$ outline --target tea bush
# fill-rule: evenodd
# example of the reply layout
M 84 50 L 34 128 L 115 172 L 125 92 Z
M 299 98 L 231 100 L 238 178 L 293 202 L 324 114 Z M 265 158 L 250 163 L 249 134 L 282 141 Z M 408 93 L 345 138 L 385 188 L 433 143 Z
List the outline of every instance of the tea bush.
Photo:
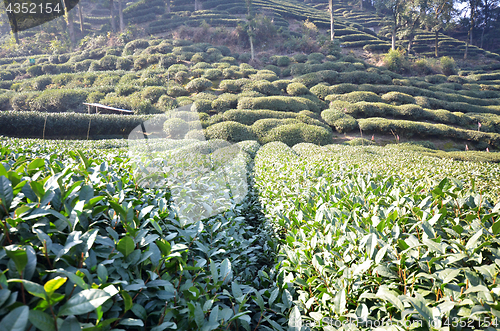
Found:
M 416 102 L 414 97 L 408 94 L 392 91 L 394 92 L 389 92 L 381 96 L 382 100 L 388 103 L 396 105 L 409 104 L 415 104 Z
M 205 132 L 207 139 L 222 139 L 226 141 L 234 142 L 238 142 L 248 140 L 255 140 L 257 138 L 250 128 L 246 125 L 231 121 L 226 121 L 224 122 L 215 124 L 208 127 Z
M 268 97 L 242 98 L 238 99 L 238 109 L 265 109 L 285 111 L 298 112 L 305 110 L 310 110 L 314 112 L 319 112 L 320 108 L 313 102 L 305 98 L 301 97 L 270 96 Z
M 211 81 L 205 78 L 198 78 L 191 80 L 186 86 L 186 90 L 192 93 L 193 92 L 200 92 L 205 90 L 209 88 L 213 85 Z
M 328 95 L 325 99 L 325 100 L 330 101 L 336 101 L 334 100 L 345 101 L 351 103 L 361 102 L 361 101 L 377 103 L 375 102 L 381 102 L 383 101 L 381 97 L 374 93 L 373 92 L 355 91 L 356 92 L 351 92 L 339 95 L 337 94 Z
M 286 90 L 287 94 L 294 96 L 298 96 L 303 95 L 310 94 L 310 92 L 308 88 L 303 84 L 299 83 L 291 83 L 287 85 Z
M 345 113 L 338 109 L 328 109 L 321 112 L 321 116 L 324 121 L 338 132 L 343 133 L 349 132 L 358 129 L 358 124 L 356 119 L 350 115 Z
M 270 130 L 268 134 L 262 139 L 264 143 L 266 142 L 279 141 L 291 146 L 303 142 L 307 142 L 319 145 L 326 145 L 332 143 L 332 136 L 330 132 L 324 128 L 312 125 L 301 123 L 295 124 L 287 124 L 276 127 Z
M 238 98 L 235 94 L 225 93 L 221 95 L 211 103 L 211 108 L 217 111 L 218 112 L 223 112 L 227 110 L 237 108 Z
M 245 92 L 246 91 L 255 91 L 265 95 L 278 95 L 280 94 L 280 90 L 273 84 L 267 80 L 257 80 L 255 81 L 250 81 L 248 82 L 244 85 L 243 86 L 241 90 Z
M 189 126 L 187 122 L 182 119 L 178 118 L 173 118 L 166 120 L 163 125 L 163 129 L 166 134 L 168 138 L 175 139 L 182 139 L 186 135 L 189 130 Z

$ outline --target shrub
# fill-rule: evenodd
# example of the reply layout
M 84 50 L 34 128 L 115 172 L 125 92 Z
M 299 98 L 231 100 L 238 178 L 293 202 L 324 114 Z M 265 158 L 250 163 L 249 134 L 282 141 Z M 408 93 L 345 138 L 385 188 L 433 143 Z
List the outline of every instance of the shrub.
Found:
M 291 67 L 291 75 L 294 76 L 298 76 L 310 73 L 311 69 L 311 67 L 309 64 L 301 63 L 296 63 L 298 64 L 293 64 Z
M 235 94 L 224 93 L 211 103 L 211 108 L 216 110 L 218 112 L 223 112 L 227 110 L 232 109 L 237 107 L 238 98 Z
M 285 91 L 287 87 L 291 82 L 290 80 L 277 80 L 272 82 L 272 84 L 280 91 Z
M 185 135 L 184 139 L 191 139 L 203 141 L 205 140 L 205 136 L 203 131 L 201 130 L 193 129 L 195 130 L 191 130 Z
M 236 109 L 232 109 L 223 113 L 222 119 L 226 121 L 234 121 L 242 124 L 249 125 L 253 125 L 257 121 L 262 119 L 271 118 L 277 119 L 294 118 L 298 117 L 296 113 L 278 111 L 266 110 L 258 110 Z
M 81 104 L 86 101 L 89 92 L 82 90 L 63 89 L 57 90 L 44 90 L 37 98 L 33 100 L 31 109 L 36 111 L 49 112 L 84 111 L 84 106 Z
M 345 93 L 347 94 L 335 95 L 330 95 L 325 98 L 325 100 L 329 101 L 333 101 L 337 100 L 344 101 L 351 103 L 355 103 L 363 101 L 370 102 L 382 102 L 382 98 L 376 94 L 372 92 L 358 91 L 354 91 L 356 92 Z
M 145 56 L 140 56 L 135 58 L 133 67 L 135 71 L 136 70 L 141 70 L 147 68 L 148 64 L 148 58 Z
M 16 94 L 10 101 L 11 107 L 12 105 L 13 110 L 18 111 L 30 111 L 32 110 L 32 106 L 31 104 L 33 101 L 38 95 L 38 93 L 30 92 L 24 92 L 22 93 Z
M 290 63 L 291 62 L 289 57 L 287 56 L 279 56 L 276 62 L 276 65 L 281 67 L 285 67 L 289 65 Z
M 263 142 L 267 134 L 273 129 L 279 126 L 290 124 L 297 124 L 301 122 L 293 118 L 263 118 L 265 119 L 260 119 L 256 121 L 251 126 L 252 131 L 257 135 L 259 141 Z
M 117 95 L 122 96 L 127 96 L 133 93 L 138 91 L 138 87 L 133 85 L 124 84 L 120 84 L 116 86 L 115 91 Z
M 118 57 L 114 55 L 107 55 L 105 56 L 99 60 L 99 64 L 102 70 L 114 70 L 118 67 L 117 66 Z
M 425 77 L 425 81 L 432 84 L 439 84 L 443 83 L 447 81 L 447 77 L 444 75 L 436 74 L 438 75 L 429 75 Z
M 444 56 L 445 57 L 441 57 L 440 61 L 442 69 L 443 74 L 447 76 L 454 75 L 456 75 L 457 71 L 455 61 L 452 57 Z
M 192 80 L 186 85 L 186 89 L 190 92 L 200 92 L 209 88 L 213 85 L 211 81 L 205 78 L 197 78 Z
M 201 76 L 209 80 L 216 80 L 221 78 L 222 76 L 222 71 L 218 69 L 209 69 L 205 70 L 203 75 Z
M 191 111 L 194 112 L 200 112 L 207 113 L 212 110 L 212 102 L 208 100 L 205 100 L 201 99 L 199 100 L 195 100 L 192 105 L 191 107 Z
M 177 118 L 171 118 L 167 120 L 166 120 L 163 125 L 163 129 L 169 139 L 180 139 L 184 138 L 184 137 L 189 130 L 189 124 L 185 121 L 183 119 Z
M 289 146 L 293 146 L 302 142 L 311 143 L 319 145 L 326 145 L 332 143 L 332 134 L 324 128 L 312 125 L 301 123 L 295 124 L 286 124 L 272 129 L 262 140 L 263 143 L 274 141 L 281 141 Z
M 46 74 L 56 74 L 60 71 L 58 71 L 58 66 L 54 64 L 43 64 L 42 67 L 42 72 Z
M 412 104 L 416 103 L 415 98 L 411 95 L 399 92 L 392 91 L 385 94 L 381 97 L 385 102 L 396 105 L 407 104 Z
M 219 85 L 219 89 L 220 89 L 224 92 L 228 92 L 237 93 L 241 91 L 241 87 L 236 84 L 233 80 L 222 80 Z
M 407 64 L 406 61 L 403 50 L 396 50 L 390 49 L 386 55 L 384 56 L 384 60 L 385 64 L 389 70 L 398 73 L 402 73 L 406 71 Z
M 325 59 L 325 55 L 321 53 L 315 52 L 317 53 L 312 53 L 307 56 L 307 61 L 312 62 L 320 62 L 324 60 Z
M 257 73 L 248 75 L 250 76 L 248 77 L 253 80 L 266 80 L 270 82 L 277 80 L 278 80 L 276 73 L 270 70 L 264 70 L 266 69 L 257 71 Z
M 334 128 L 340 133 L 344 133 L 352 131 L 358 128 L 358 124 L 355 118 L 337 109 L 329 109 L 322 111 L 321 116 L 324 121 L 329 125 Z
M 77 72 L 81 72 L 88 71 L 90 67 L 93 62 L 93 60 L 87 59 L 80 62 L 74 63 L 74 70 Z
M 146 87 L 141 93 L 142 98 L 148 100 L 152 103 L 156 103 L 162 95 L 168 94 L 168 89 L 164 87 L 152 86 L 149 87 Z
M 297 63 L 302 63 L 306 61 L 307 61 L 308 58 L 306 54 L 299 53 L 293 56 L 294 61 L 299 62 Z
M 88 103 L 100 103 L 101 100 L 105 98 L 105 94 L 103 92 L 95 91 L 97 92 L 92 92 L 88 94 L 86 101 Z
M 242 91 L 255 91 L 261 93 L 265 95 L 278 95 L 280 94 L 280 90 L 274 85 L 267 80 L 258 80 L 256 81 L 250 81 L 246 84 L 243 86 Z
M 49 76 L 43 75 L 45 76 L 40 76 L 33 80 L 32 82 L 32 86 L 34 90 L 41 91 L 45 89 L 46 87 L 52 83 L 52 78 Z
M 221 139 L 232 142 L 238 142 L 248 140 L 257 140 L 256 135 L 252 132 L 251 128 L 245 125 L 236 122 L 230 121 L 226 121 L 224 122 L 215 124 L 208 127 L 205 132 L 208 139 Z
M 295 82 L 290 84 L 289 84 L 286 89 L 287 94 L 295 96 L 310 94 L 310 91 L 304 84 Z
M 310 90 L 311 93 L 321 99 L 325 99 L 325 97 L 332 93 L 330 91 L 330 87 L 322 83 L 321 83 L 312 87 Z
M 31 77 L 35 77 L 43 74 L 42 67 L 41 65 L 34 65 L 27 68 L 26 71 Z
M 306 98 L 298 97 L 274 96 L 270 96 L 268 97 L 244 98 L 239 98 L 237 109 L 266 109 L 286 111 L 296 112 L 300 112 L 302 110 L 307 110 L 318 111 L 317 105 L 314 110 L 310 108 L 311 104 L 315 104 Z
M 173 98 L 166 95 L 162 95 L 159 99 L 156 105 L 156 107 L 160 110 L 164 112 L 174 109 L 178 107 L 178 103 L 177 103 L 176 99 Z
M 278 76 L 281 74 L 281 69 L 278 67 L 274 65 L 266 65 L 264 69 L 267 70 L 269 70 L 273 72 Z

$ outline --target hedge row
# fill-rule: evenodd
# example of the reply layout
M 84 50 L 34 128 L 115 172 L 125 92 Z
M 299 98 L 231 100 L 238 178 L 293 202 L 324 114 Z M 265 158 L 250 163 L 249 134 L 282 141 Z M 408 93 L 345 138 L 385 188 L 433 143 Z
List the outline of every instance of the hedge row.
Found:
M 303 142 L 307 142 L 320 145 L 324 145 L 332 143 L 332 132 L 322 127 L 306 124 L 294 119 L 289 118 L 287 119 L 260 119 L 250 126 L 233 121 L 227 121 L 215 124 L 209 127 L 205 130 L 205 134 L 208 139 L 221 139 L 233 142 L 238 142 L 248 140 L 257 140 L 261 143 L 266 143 L 272 141 L 280 141 L 285 143 L 290 146 Z
M 307 98 L 302 97 L 280 96 L 270 96 L 266 97 L 246 98 L 240 98 L 238 101 L 237 109 L 267 109 L 281 111 L 299 112 L 303 110 L 309 110 L 313 112 L 318 113 L 322 110 L 320 105 L 312 101 Z
M 403 120 L 393 120 L 382 118 L 368 118 L 366 119 L 358 119 L 359 126 L 361 130 L 369 132 L 374 132 L 389 133 L 393 132 L 406 137 L 411 137 L 415 136 L 422 137 L 429 137 L 431 136 L 443 138 L 452 138 L 477 142 L 485 142 L 492 146 L 500 147 L 500 134 L 496 133 L 488 133 L 479 131 L 467 130 L 456 128 L 443 124 L 434 124 Z
M 30 112 L 2 111 L 0 114 L 0 135 L 18 137 L 43 138 L 45 126 L 45 138 L 71 138 L 86 139 L 89 132 L 89 138 L 99 138 L 117 136 L 124 138 L 136 127 L 148 119 L 148 116 L 130 115 L 112 115 L 92 114 L 66 113 L 50 113 Z M 90 132 L 88 131 L 90 123 Z

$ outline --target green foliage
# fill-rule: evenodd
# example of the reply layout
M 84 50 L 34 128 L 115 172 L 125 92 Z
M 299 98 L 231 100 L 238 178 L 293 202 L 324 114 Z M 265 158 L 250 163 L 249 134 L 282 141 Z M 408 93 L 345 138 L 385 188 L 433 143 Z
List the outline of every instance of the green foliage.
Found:
M 343 101 L 351 103 L 361 102 L 362 101 L 375 103 L 376 102 L 382 102 L 382 98 L 373 92 L 355 91 L 356 92 L 351 92 L 343 94 L 337 95 L 331 94 L 333 95 L 328 95 L 325 99 L 325 100 L 330 101 L 334 101 L 336 100 Z
M 406 65 L 407 67 L 406 60 L 404 55 L 404 51 L 400 50 L 396 50 L 390 49 L 386 55 L 384 56 L 384 60 L 386 65 L 389 70 L 398 73 L 402 73 L 406 71 Z
M 200 92 L 210 88 L 213 85 L 211 81 L 205 78 L 198 78 L 191 80 L 186 86 L 186 90 L 192 93 L 195 92 Z
M 312 143 L 318 145 L 324 145 L 332 143 L 332 133 L 325 128 L 313 125 L 309 125 L 304 123 L 297 123 L 295 124 L 286 124 L 278 126 L 270 130 L 262 140 L 263 143 L 277 141 L 283 142 L 289 146 L 292 146 L 299 143 L 304 142 Z
M 208 127 L 205 132 L 207 139 L 222 139 L 226 141 L 234 142 L 238 142 L 248 140 L 256 140 L 256 135 L 252 132 L 251 128 L 243 124 L 231 121 L 227 121 L 215 124 Z
M 301 97 L 272 96 L 271 96 L 267 97 L 243 98 L 238 99 L 238 109 L 266 109 L 284 111 L 299 112 L 303 110 L 310 110 L 314 112 L 320 112 L 321 108 L 315 103 L 308 99 Z
M 183 119 L 177 118 L 172 118 L 167 120 L 166 120 L 163 125 L 163 129 L 166 134 L 168 138 L 175 139 L 180 139 L 184 138 L 184 137 L 189 130 L 189 124 L 185 121 Z
M 444 56 L 446 57 L 441 57 L 440 61 L 442 69 L 443 74 L 447 75 L 445 76 L 456 75 L 457 71 L 455 60 L 451 57 Z
M 404 93 L 398 92 L 392 91 L 394 92 L 389 92 L 381 96 L 382 100 L 386 102 L 394 105 L 409 104 L 415 104 L 416 102 L 414 97 L 410 95 Z
M 294 96 L 298 96 L 303 95 L 310 94 L 310 92 L 308 88 L 303 84 L 294 82 L 287 85 L 286 90 L 287 94 Z
M 342 111 L 338 109 L 329 109 L 322 111 L 321 116 L 324 121 L 338 132 L 340 133 L 344 133 L 352 131 L 358 129 L 358 123 L 356 119 L 350 115 L 346 114 Z

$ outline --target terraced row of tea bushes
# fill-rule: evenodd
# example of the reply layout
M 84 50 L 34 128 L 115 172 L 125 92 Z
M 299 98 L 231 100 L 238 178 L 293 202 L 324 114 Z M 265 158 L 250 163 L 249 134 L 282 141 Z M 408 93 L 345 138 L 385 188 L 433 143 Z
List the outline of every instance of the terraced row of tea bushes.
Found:
M 481 124 L 481 131 L 500 133 L 500 116 L 486 113 L 482 114 L 475 114 L 456 112 L 452 112 L 442 109 L 433 110 L 431 109 L 426 109 L 414 104 L 409 104 L 397 106 L 378 102 L 368 102 L 362 101 L 354 103 L 335 101 L 330 104 L 330 108 L 340 111 L 356 118 L 381 117 L 397 118 L 414 120 L 428 120 L 436 123 L 449 124 L 471 129 L 477 129 L 479 121 Z
M 283 330 L 292 305 L 292 292 L 276 285 L 284 278 L 266 265 L 274 259 L 275 244 L 266 229 L 253 192 L 247 199 L 223 213 L 193 224 L 182 224 L 171 206 L 170 191 L 159 188 L 143 188 L 135 181 L 133 164 L 126 155 L 112 151 L 56 149 L 44 141 L 9 140 L 1 139 L 0 144 L 0 185 L 2 229 L 0 236 L 0 263 L 3 271 L 0 278 L 2 300 L 0 306 L 2 328 L 37 328 L 44 329 L 123 328 L 129 330 L 149 329 L 157 331 L 168 329 L 185 330 L 234 327 L 249 330 L 261 326 L 273 330 Z M 241 147 L 254 153 L 259 148 L 254 141 Z
M 469 320 L 476 327 L 491 330 L 497 328 L 484 320 L 496 321 L 499 293 L 498 276 L 500 268 L 497 262 L 499 241 L 496 236 L 500 231 L 500 205 L 494 206 L 476 192 L 468 192 L 458 180 L 443 178 L 446 174 L 433 171 L 436 181 L 426 181 L 428 174 L 417 168 L 418 177 L 405 172 L 400 177 L 392 171 L 378 173 L 376 169 L 368 173 L 360 169 L 352 158 L 362 159 L 366 165 L 382 150 L 337 146 L 323 148 L 309 144 L 298 144 L 292 149 L 281 143 L 273 143 L 260 148 L 256 158 L 256 183 L 266 214 L 272 221 L 280 240 L 282 261 L 278 267 L 286 274 L 289 285 L 295 292 L 293 299 L 297 306 L 293 314 L 295 327 L 328 328 L 350 324 L 361 330 L 415 327 L 423 329 L 439 328 Z M 387 168 L 412 164 L 398 153 L 382 160 Z M 460 163 L 454 168 L 463 168 L 471 165 L 478 170 L 484 167 L 480 164 Z M 483 185 L 492 185 L 486 176 Z M 418 159 L 422 154 L 414 153 L 413 157 Z M 497 175 L 499 171 L 498 165 L 494 165 Z M 474 318 L 473 311 L 481 311 Z
M 148 116 L 134 115 L 125 116 L 121 115 L 86 114 L 70 113 L 49 113 L 35 112 L 13 111 L 1 111 L 0 118 L 2 124 L 0 127 L 0 135 L 15 137 L 52 138 L 61 138 L 66 137 L 84 139 L 88 136 L 94 138 L 115 136 L 122 137 L 127 137 L 133 129 L 149 118 Z
M 486 144 L 485 148 L 489 146 L 500 147 L 500 133 L 491 133 L 472 130 L 467 130 L 443 124 L 435 124 L 406 120 L 395 120 L 377 117 L 370 118 L 358 119 L 359 127 L 362 131 L 371 132 L 376 132 L 390 134 L 394 132 L 403 137 L 432 137 L 453 138 L 466 141 L 470 141 L 478 143 Z
M 224 121 L 212 124 L 205 130 L 205 136 L 209 139 L 221 139 L 229 141 L 236 142 L 247 140 L 256 140 L 263 144 L 273 141 L 280 141 L 290 146 L 302 142 L 308 142 L 320 145 L 324 145 L 332 143 L 332 129 L 323 125 L 318 125 L 318 121 L 308 117 L 306 115 L 294 117 L 271 117 L 263 111 L 259 113 L 253 114 L 242 121 L 241 118 L 248 114 L 237 113 L 233 112 L 223 117 Z M 248 125 L 243 124 L 240 122 L 252 123 Z M 241 122 L 234 121 L 239 119 Z

